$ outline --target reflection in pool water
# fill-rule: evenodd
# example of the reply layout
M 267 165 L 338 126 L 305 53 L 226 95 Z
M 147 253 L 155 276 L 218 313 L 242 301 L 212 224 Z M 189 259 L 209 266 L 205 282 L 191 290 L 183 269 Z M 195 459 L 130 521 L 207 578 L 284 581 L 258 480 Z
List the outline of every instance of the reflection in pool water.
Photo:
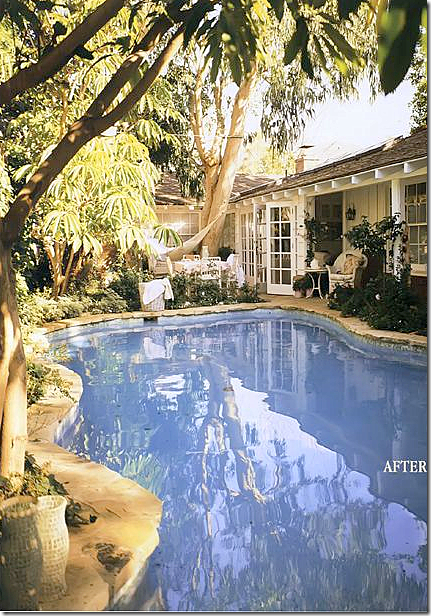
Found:
M 241 316 L 206 321 L 189 326 L 149 325 L 138 331 L 98 332 L 94 328 L 66 340 L 72 356 L 70 367 L 80 373 L 84 381 L 80 420 L 62 438 L 62 444 L 101 462 L 155 492 L 163 501 L 163 518 L 160 530 L 160 544 L 151 558 L 145 586 L 129 608 L 187 611 L 223 610 L 426 611 L 426 475 L 382 473 L 386 459 L 426 459 L 426 368 L 418 365 L 393 361 L 354 350 L 337 335 L 282 314 L 259 311 L 259 317 Z

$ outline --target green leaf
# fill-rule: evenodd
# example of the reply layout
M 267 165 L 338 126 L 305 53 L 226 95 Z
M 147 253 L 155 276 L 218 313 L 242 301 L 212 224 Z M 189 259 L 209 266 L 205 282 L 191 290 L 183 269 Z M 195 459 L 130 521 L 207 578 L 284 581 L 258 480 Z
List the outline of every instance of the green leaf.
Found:
M 55 6 L 54 2 L 53 2 L 49 0 L 35 0 L 35 4 L 37 9 L 40 10 L 50 10 Z
M 284 0 L 269 0 L 269 2 L 275 13 L 278 20 L 281 21 L 283 17 L 284 13 L 284 7 L 285 3 Z
M 325 32 L 337 48 L 345 58 L 352 62 L 358 62 L 358 57 L 356 52 L 351 46 L 340 32 L 329 23 L 323 23 L 322 26 Z
M 241 84 L 242 76 L 243 74 L 241 64 L 237 54 L 233 55 L 229 55 L 229 63 L 233 79 L 238 86 Z
M 119 45 L 121 48 L 122 53 L 124 53 L 129 49 L 130 45 L 131 38 L 130 35 L 126 35 L 128 36 L 123 36 L 117 37 L 116 41 L 115 39 L 115 44 Z
M 313 39 L 314 45 L 317 57 L 318 60 L 320 64 L 325 72 L 328 72 L 327 64 L 325 55 L 321 45 L 317 37 L 314 34 Z
M 67 30 L 66 26 L 65 25 L 58 21 L 57 20 L 54 24 L 53 29 L 55 35 L 57 36 L 66 34 Z
M 222 48 L 218 47 L 215 52 L 212 59 L 212 62 L 210 74 L 210 78 L 213 83 L 215 82 L 218 74 L 222 56 Z
M 25 4 L 19 0 L 14 0 L 19 11 L 22 16 L 32 25 L 36 32 L 40 32 L 40 23 L 36 13 L 32 10 Z
M 307 25 L 304 19 L 301 17 L 296 20 L 296 29 L 293 35 L 287 45 L 286 45 L 284 57 L 284 63 L 287 65 L 291 63 L 295 58 L 301 49 L 305 47 L 308 41 L 309 34 Z
M 422 12 L 426 6 L 426 0 L 416 0 L 412 2 L 408 0 L 397 0 L 392 2 L 388 10 L 382 12 L 378 25 L 379 46 L 378 53 L 378 60 L 381 84 L 383 91 L 387 94 L 395 90 L 404 78 L 410 66 L 415 50 L 416 44 L 420 39 L 420 29 Z
M 356 13 L 363 2 L 366 2 L 366 0 L 338 0 L 338 12 L 340 19 L 347 19 L 350 13 Z
M 308 52 L 306 48 L 303 48 L 301 54 L 301 67 L 311 80 L 312 79 L 314 78 L 314 72 L 310 57 Z
M 306 0 L 309 5 L 314 7 L 314 8 L 318 9 L 322 7 L 326 4 L 327 0 Z
M 206 13 L 212 8 L 212 3 L 205 0 L 200 2 L 195 5 L 190 16 L 188 17 L 184 34 L 184 41 L 183 45 L 185 49 L 188 44 L 198 28 L 198 27 Z
M 16 24 L 17 26 L 23 30 L 24 30 L 25 26 L 24 21 L 20 12 L 18 3 L 13 2 L 9 4 L 9 16 L 12 22 Z
M 84 59 L 88 59 L 89 60 L 93 59 L 93 53 L 82 45 L 79 46 L 74 49 L 74 55 L 76 55 Z

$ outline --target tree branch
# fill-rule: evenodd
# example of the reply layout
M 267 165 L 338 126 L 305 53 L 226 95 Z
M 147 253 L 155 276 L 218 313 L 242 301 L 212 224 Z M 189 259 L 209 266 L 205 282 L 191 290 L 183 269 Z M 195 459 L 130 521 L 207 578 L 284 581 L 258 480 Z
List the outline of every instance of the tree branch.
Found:
M 211 149 L 211 156 L 214 160 L 214 164 L 220 164 L 222 157 L 222 148 L 225 131 L 225 122 L 222 110 L 222 97 L 225 84 L 224 80 L 221 76 L 220 82 L 215 84 L 214 85 L 214 98 L 216 113 L 216 130 L 215 135 Z
M 147 91 L 152 84 L 170 62 L 173 56 L 176 54 L 183 42 L 185 26 L 181 26 L 173 35 L 169 42 L 157 58 L 151 67 L 147 70 L 142 78 L 132 90 L 127 94 L 123 100 L 119 103 L 107 114 L 95 120 L 94 125 L 98 135 L 120 119 L 134 107 L 134 106 Z
M 65 136 L 19 192 L 16 198 L 6 215 L 0 222 L 0 238 L 4 245 L 10 247 L 19 236 L 27 218 L 52 181 L 64 168 L 67 164 L 86 143 L 123 117 L 145 93 L 167 65 L 182 44 L 184 27 L 180 27 L 172 37 L 167 45 L 132 91 L 110 112 L 104 116 L 90 117 L 86 114 L 81 118 L 72 124 Z M 106 109 L 107 105 L 103 100 L 101 107 Z M 109 91 L 109 97 L 113 93 Z
M 190 120 L 195 144 L 200 158 L 203 164 L 208 164 L 208 155 L 203 145 L 203 124 L 202 101 L 202 93 L 204 76 L 207 65 L 207 62 L 201 62 L 197 70 L 195 86 L 191 93 L 190 100 Z
M 38 62 L 20 70 L 9 79 L 0 84 L 0 105 L 8 104 L 17 95 L 41 83 L 53 75 L 66 65 L 74 53 L 77 47 L 83 45 L 89 40 L 109 21 L 116 15 L 125 4 L 125 0 L 106 0 L 100 6 L 89 15 L 66 37 L 50 51 L 40 58 Z

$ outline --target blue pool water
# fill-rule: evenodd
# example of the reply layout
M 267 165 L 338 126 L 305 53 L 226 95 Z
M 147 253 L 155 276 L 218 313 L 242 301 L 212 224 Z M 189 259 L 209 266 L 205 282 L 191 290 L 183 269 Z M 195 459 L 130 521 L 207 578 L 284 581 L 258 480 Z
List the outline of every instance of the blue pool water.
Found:
M 130 328 L 125 322 L 99 328 L 93 326 L 54 335 L 53 344 L 66 343 L 72 359 L 67 365 L 80 374 L 85 384 L 78 421 L 61 438 L 62 445 L 104 464 L 156 493 L 164 501 L 159 543 L 149 563 L 145 584 L 137 594 L 131 609 L 190 611 L 426 611 L 426 527 L 427 489 L 425 473 L 383 473 L 387 459 L 426 460 L 426 370 L 424 356 L 365 346 L 323 322 L 282 312 L 259 310 L 191 321 L 171 318 Z

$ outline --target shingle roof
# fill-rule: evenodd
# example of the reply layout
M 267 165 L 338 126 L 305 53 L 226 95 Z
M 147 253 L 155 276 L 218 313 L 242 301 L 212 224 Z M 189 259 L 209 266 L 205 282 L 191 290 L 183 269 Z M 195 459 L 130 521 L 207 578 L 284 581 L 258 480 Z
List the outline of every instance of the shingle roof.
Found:
M 232 197 L 230 201 L 237 201 L 249 197 L 263 195 L 276 190 L 284 190 L 303 186 L 327 180 L 336 179 L 345 176 L 371 170 L 376 168 L 427 156 L 427 128 L 423 128 L 405 138 L 399 137 L 366 151 L 319 167 L 286 177 L 281 183 L 269 182 L 265 186 L 244 191 L 237 195 Z
M 174 174 L 165 172 L 162 176 L 161 181 L 157 184 L 155 192 L 155 201 L 156 205 L 174 204 L 179 205 L 195 205 L 199 202 L 195 198 L 189 197 L 184 197 L 181 193 L 180 184 Z
M 182 196 L 179 183 L 174 174 L 164 172 L 161 181 L 156 187 L 155 196 L 156 205 L 168 205 L 172 204 L 179 205 L 199 205 L 196 199 Z M 234 198 L 244 191 L 253 190 L 265 185 L 274 180 L 275 176 L 267 175 L 252 175 L 240 173 L 236 175 L 231 198 Z

